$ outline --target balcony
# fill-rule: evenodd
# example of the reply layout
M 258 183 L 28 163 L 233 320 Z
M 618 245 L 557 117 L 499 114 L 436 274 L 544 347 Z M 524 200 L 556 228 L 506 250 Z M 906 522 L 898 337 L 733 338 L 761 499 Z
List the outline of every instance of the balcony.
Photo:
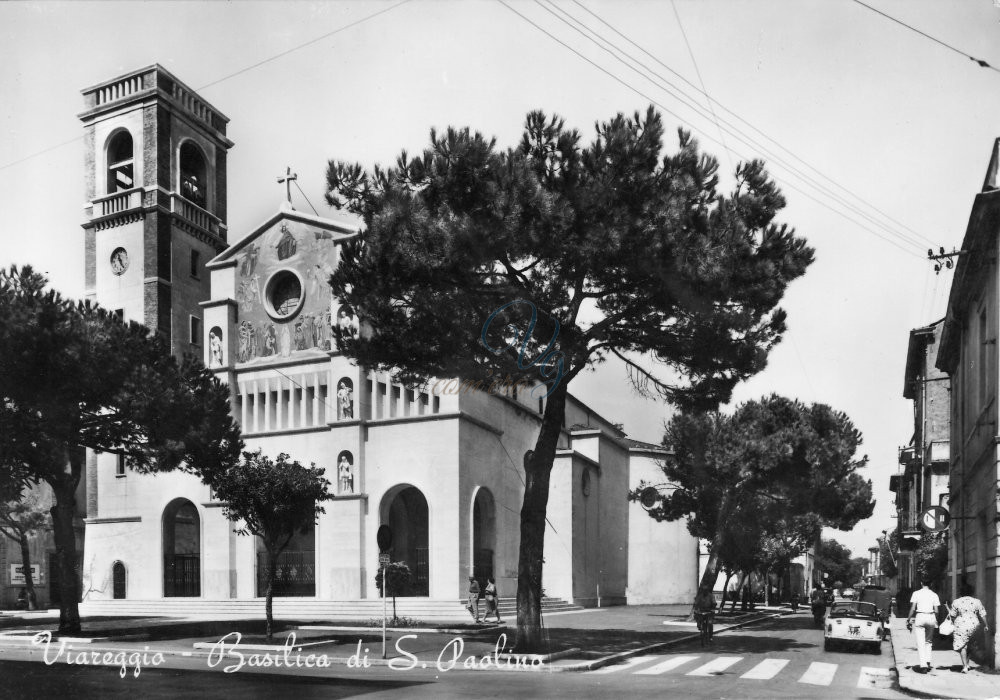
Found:
M 91 202 L 89 216 L 98 230 L 108 228 L 140 219 L 142 217 L 143 193 L 143 188 L 133 188 L 96 198 Z
M 219 237 L 221 220 L 204 209 L 173 192 L 170 196 L 170 211 L 185 222 L 198 229 L 210 233 L 214 236 Z

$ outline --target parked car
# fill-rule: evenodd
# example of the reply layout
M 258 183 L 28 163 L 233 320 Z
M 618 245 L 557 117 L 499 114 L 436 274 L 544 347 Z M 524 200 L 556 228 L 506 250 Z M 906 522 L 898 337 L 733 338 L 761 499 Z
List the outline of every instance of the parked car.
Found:
M 874 603 L 840 600 L 833 603 L 828 610 L 824 625 L 824 650 L 830 650 L 833 645 L 839 642 L 846 642 L 856 644 L 863 644 L 869 647 L 876 653 L 881 653 L 881 644 L 885 635 L 885 628 L 880 610 Z

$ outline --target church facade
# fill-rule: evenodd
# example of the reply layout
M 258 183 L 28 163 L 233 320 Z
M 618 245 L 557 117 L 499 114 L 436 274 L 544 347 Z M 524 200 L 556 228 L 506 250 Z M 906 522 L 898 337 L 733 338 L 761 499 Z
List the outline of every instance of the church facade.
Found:
M 293 210 L 290 194 L 271 216 L 230 244 L 226 221 L 226 117 L 157 64 L 84 90 L 88 216 L 85 224 L 87 297 L 168 337 L 175 355 L 195 354 L 230 387 L 232 411 L 248 448 L 324 467 L 334 494 L 311 532 L 294 538 L 276 568 L 277 596 L 303 602 L 377 599 L 378 527 L 388 525 L 394 533 L 390 559 L 407 563 L 414 575 L 411 597 L 453 603 L 464 595 L 469 576 L 495 577 L 502 596 L 513 596 L 516 586 L 523 459 L 538 434 L 544 398 L 507 386 L 475 390 L 453 379 L 433 380 L 419 389 L 399 385 L 391 375 L 360 367 L 337 350 L 332 329 L 359 330 L 357 314 L 333 298 L 326 281 L 338 265 L 341 245 L 358 234 L 352 225 Z M 642 480 L 660 482 L 661 448 L 630 440 L 615 424 L 572 396 L 550 483 L 544 593 L 584 606 L 691 601 L 697 586 L 698 545 L 682 523 L 656 523 L 626 494 Z M 87 517 L 82 561 L 84 602 L 106 601 L 110 604 L 180 598 L 216 601 L 253 600 L 263 595 L 266 559 L 254 537 L 236 535 L 207 486 L 186 474 L 137 475 L 128 471 L 115 454 L 89 454 L 87 474 Z M 289 171 L 282 180 L 287 189 L 295 176 Z

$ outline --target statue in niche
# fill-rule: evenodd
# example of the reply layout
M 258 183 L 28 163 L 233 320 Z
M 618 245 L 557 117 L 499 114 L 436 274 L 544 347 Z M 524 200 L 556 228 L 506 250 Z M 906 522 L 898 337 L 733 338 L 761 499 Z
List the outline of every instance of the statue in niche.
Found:
M 338 465 L 338 474 L 341 494 L 354 493 L 353 463 L 349 452 L 341 453 Z
M 221 334 L 221 330 L 217 327 L 213 327 L 210 332 L 210 337 L 209 342 L 210 350 L 209 367 L 220 367 L 224 365 L 223 354 L 223 344 Z
M 351 384 L 348 379 L 343 379 L 339 382 L 337 392 L 339 419 L 353 419 L 353 389 Z
M 295 350 L 302 350 L 306 349 L 304 326 L 304 322 L 300 320 L 294 324 L 294 344 Z

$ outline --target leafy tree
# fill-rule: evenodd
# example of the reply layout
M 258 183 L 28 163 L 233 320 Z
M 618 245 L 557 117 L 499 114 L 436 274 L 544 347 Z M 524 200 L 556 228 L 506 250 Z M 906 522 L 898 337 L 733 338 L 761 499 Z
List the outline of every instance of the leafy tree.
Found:
M 409 593 L 413 580 L 412 571 L 406 562 L 399 561 L 390 563 L 384 568 L 388 581 L 387 590 L 382 594 L 383 580 L 383 568 L 379 568 L 376 577 L 376 585 L 381 595 L 391 595 L 393 599 L 393 621 L 397 621 L 396 600 L 397 595 L 404 596 Z
M 0 476 L 15 488 L 44 482 L 50 486 L 56 503 L 51 510 L 61 585 L 60 632 L 80 631 L 74 530 L 75 493 L 84 470 L 85 448 L 124 455 L 126 466 L 142 474 L 178 469 L 207 476 L 236 462 L 241 444 L 239 432 L 229 413 L 229 389 L 194 359 L 178 365 L 165 340 L 138 323 L 125 324 L 106 311 L 88 302 L 73 302 L 46 288 L 47 280 L 29 267 L 0 270 L 0 419 Z
M 35 610 L 37 606 L 31 567 L 31 558 L 29 548 L 29 540 L 33 535 L 44 531 L 49 515 L 47 507 L 37 490 L 33 489 L 27 492 L 19 490 L 15 497 L 8 500 L 0 500 L 0 532 L 19 546 L 25 579 L 25 589 L 27 594 L 29 610 Z M 6 499 L 14 489 L 1 489 Z
M 882 574 L 890 578 L 897 576 L 898 572 L 898 568 L 897 563 L 899 555 L 899 534 L 897 529 L 893 529 L 891 533 L 879 540 L 879 552 L 880 570 Z
M 936 584 L 943 578 L 948 566 L 948 543 L 944 533 L 924 533 L 921 538 L 915 556 L 916 571 L 921 581 L 926 580 Z
M 866 460 L 854 458 L 862 438 L 846 415 L 821 404 L 809 405 L 774 395 L 739 406 L 730 416 L 715 412 L 680 412 L 668 423 L 664 443 L 674 454 L 660 466 L 672 488 L 657 492 L 655 505 L 648 510 L 650 516 L 663 522 L 687 518 L 690 533 L 710 542 L 710 557 L 698 590 L 711 592 L 717 579 L 722 554 L 732 547 L 732 537 L 745 531 L 751 520 L 762 536 L 772 537 L 781 533 L 800 530 L 790 541 L 804 543 L 817 524 L 847 530 L 872 513 L 871 484 L 856 473 Z M 638 499 L 649 487 L 642 483 L 629 497 Z
M 530 112 L 519 145 L 506 150 L 468 128 L 430 134 L 430 146 L 414 159 L 403 153 L 392 167 L 366 171 L 361 165 L 329 162 L 327 202 L 362 219 L 360 237 L 345 246 L 340 264 L 330 282 L 335 294 L 359 313 L 365 330 L 354 337 L 338 336 L 344 351 L 364 366 L 398 371 L 399 381 L 417 386 L 431 377 L 455 377 L 484 389 L 498 377 L 537 385 L 532 396 L 546 398 L 536 443 L 525 460 L 525 484 L 521 514 L 517 599 L 518 650 L 535 651 L 542 647 L 540 612 L 545 520 L 551 470 L 564 418 L 568 386 L 578 374 L 614 355 L 624 362 L 638 388 L 687 406 L 712 407 L 728 400 L 735 383 L 760 371 L 785 327 L 785 314 L 777 306 L 788 284 L 806 271 L 813 251 L 788 228 L 773 221 L 786 202 L 759 160 L 737 166 L 735 188 L 728 196 L 718 193 L 717 160 L 702 153 L 689 134 L 681 130 L 678 152 L 664 155 L 662 117 L 651 108 L 644 115 L 618 116 L 596 126 L 596 138 L 588 145 L 560 119 Z M 675 380 L 663 381 L 636 359 L 645 352 L 668 368 Z
M 209 482 L 219 499 L 224 502 L 223 512 L 228 519 L 243 524 L 234 531 L 242 535 L 252 534 L 260 537 L 267 553 L 266 628 L 267 639 L 272 640 L 273 613 L 273 591 L 277 560 L 297 532 L 305 533 L 312 529 L 319 514 L 325 512 L 321 502 L 334 498 L 328 491 L 329 481 L 324 478 L 325 470 L 301 465 L 298 461 L 289 461 L 289 455 L 282 453 L 273 461 L 258 450 L 251 452 L 244 452 L 242 462 L 225 472 L 215 474 Z
M 833 539 L 823 538 L 816 552 L 815 559 L 815 566 L 827 575 L 828 581 L 832 583 L 838 581 L 846 585 L 850 585 L 852 574 L 851 551 L 839 542 Z

